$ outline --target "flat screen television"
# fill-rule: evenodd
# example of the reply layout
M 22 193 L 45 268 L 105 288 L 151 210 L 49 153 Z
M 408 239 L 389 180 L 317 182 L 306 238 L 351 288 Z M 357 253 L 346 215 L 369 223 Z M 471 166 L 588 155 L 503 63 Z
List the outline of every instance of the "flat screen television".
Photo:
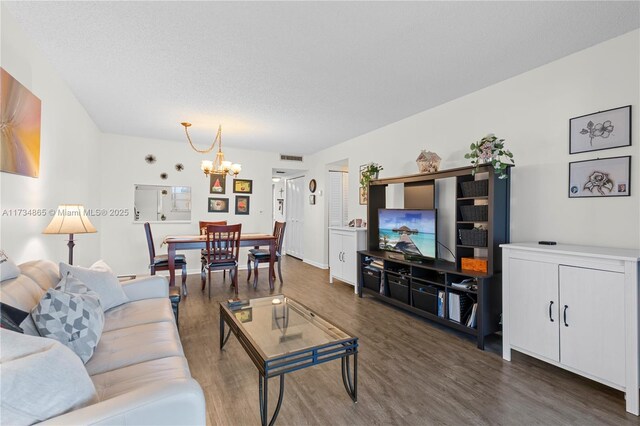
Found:
M 378 215 L 379 221 L 379 249 L 404 253 L 409 256 L 416 256 L 428 258 L 436 258 L 436 232 L 437 228 L 436 223 L 436 210 L 398 209 L 379 209 Z

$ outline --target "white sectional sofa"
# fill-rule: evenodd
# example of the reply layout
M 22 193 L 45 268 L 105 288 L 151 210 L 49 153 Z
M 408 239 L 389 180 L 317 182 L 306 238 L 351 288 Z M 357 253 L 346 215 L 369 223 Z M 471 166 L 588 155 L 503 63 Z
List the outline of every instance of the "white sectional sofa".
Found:
M 191 377 L 188 364 L 183 352 L 174 316 L 168 296 L 168 285 L 165 277 L 149 276 L 122 283 L 124 290 L 130 301 L 105 312 L 105 327 L 93 357 L 84 365 L 96 388 L 97 396 L 95 403 L 47 420 L 44 424 L 86 425 L 91 424 L 166 425 L 206 425 L 206 413 L 204 395 L 198 383 Z M 49 261 L 40 260 L 20 264 L 21 276 L 0 283 L 0 300 L 4 303 L 29 312 L 39 301 L 48 288 L 56 286 L 60 279 L 57 265 Z

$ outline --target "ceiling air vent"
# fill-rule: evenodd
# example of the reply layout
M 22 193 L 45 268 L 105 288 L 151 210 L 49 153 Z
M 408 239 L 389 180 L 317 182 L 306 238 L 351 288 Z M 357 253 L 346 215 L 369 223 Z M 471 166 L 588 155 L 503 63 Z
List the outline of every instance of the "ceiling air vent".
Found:
M 302 156 L 290 155 L 281 154 L 280 157 L 281 160 L 288 161 L 294 161 L 301 162 L 303 161 L 303 157 Z

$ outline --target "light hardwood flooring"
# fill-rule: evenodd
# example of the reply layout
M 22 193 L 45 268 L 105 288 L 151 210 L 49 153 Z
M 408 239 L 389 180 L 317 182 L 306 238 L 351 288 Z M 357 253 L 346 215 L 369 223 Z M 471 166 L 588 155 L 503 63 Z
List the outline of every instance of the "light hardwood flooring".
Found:
M 359 338 L 358 404 L 353 404 L 342 384 L 339 360 L 287 374 L 284 401 L 276 425 L 391 425 L 461 424 L 545 425 L 640 424 L 638 417 L 626 413 L 623 393 L 515 352 L 511 363 L 502 360 L 499 336 L 489 339 L 486 352 L 478 350 L 470 338 L 367 297 L 360 299 L 353 293 L 353 287 L 339 282 L 329 284 L 328 271 L 319 269 L 287 256 L 283 260 L 284 286 L 276 285 L 275 293 L 285 293 Z M 192 374 L 205 390 L 209 425 L 260 425 L 257 370 L 233 335 L 223 351 L 219 351 L 219 302 L 234 296 L 228 281 L 223 284 L 221 274 L 216 272 L 213 276 L 212 298 L 201 292 L 199 275 L 188 276 L 189 295 L 180 305 L 180 335 Z M 240 298 L 269 295 L 266 269 L 261 269 L 258 289 L 254 290 L 246 281 L 246 271 L 241 271 L 239 278 Z M 269 381 L 270 414 L 277 399 L 278 378 Z

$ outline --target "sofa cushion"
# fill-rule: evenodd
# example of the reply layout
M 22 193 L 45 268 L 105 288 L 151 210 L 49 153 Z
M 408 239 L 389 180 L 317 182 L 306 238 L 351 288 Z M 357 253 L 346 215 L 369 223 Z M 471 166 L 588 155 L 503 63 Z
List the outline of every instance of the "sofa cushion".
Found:
M 10 279 L 16 278 L 20 274 L 20 270 L 16 264 L 7 256 L 3 250 L 0 250 L 0 282 Z
M 0 283 L 0 301 L 24 311 L 30 311 L 40 300 L 45 291 L 33 280 L 29 277 L 21 273 L 17 278 L 7 280 Z
M 187 379 L 191 377 L 186 358 L 182 357 L 174 356 L 144 362 L 100 374 L 95 375 L 91 377 L 96 389 L 99 400 L 103 401 L 132 391 L 146 385 L 164 382 L 175 379 Z
M 51 338 L 59 341 L 71 349 L 86 363 L 91 357 L 100 339 L 104 325 L 104 316 L 98 295 L 77 279 L 69 274 L 63 278 L 58 286 L 54 289 L 49 289 L 32 311 L 32 318 L 41 336 Z
M 173 356 L 184 356 L 177 329 L 174 322 L 163 321 L 135 326 L 111 331 L 103 333 L 102 337 L 91 360 L 84 365 L 91 376 L 135 364 L 156 359 Z
M 174 317 L 169 299 L 167 298 L 154 298 L 152 299 L 146 299 L 130 302 L 111 309 L 105 312 L 105 323 L 104 332 L 145 324 L 163 321 L 174 321 Z
M 33 261 L 29 261 L 19 265 L 21 274 L 30 278 L 43 290 L 43 292 L 51 288 L 55 288 L 59 282 L 61 278 L 58 267 L 55 263 L 48 260 L 37 260 Z
M 95 388 L 80 359 L 69 349 L 55 340 L 35 337 L 0 329 L 0 337 L 2 341 L 2 352 L 0 356 L 0 370 L 2 378 L 0 382 L 2 424 L 21 425 L 32 424 L 93 403 L 96 399 Z
M 73 266 L 62 262 L 60 264 L 60 274 L 65 275 L 69 272 L 76 277 L 99 295 L 102 304 L 103 310 L 107 310 L 127 302 L 128 300 L 116 275 L 108 267 L 104 268 L 104 262 L 98 261 L 90 268 L 85 268 L 77 266 Z

